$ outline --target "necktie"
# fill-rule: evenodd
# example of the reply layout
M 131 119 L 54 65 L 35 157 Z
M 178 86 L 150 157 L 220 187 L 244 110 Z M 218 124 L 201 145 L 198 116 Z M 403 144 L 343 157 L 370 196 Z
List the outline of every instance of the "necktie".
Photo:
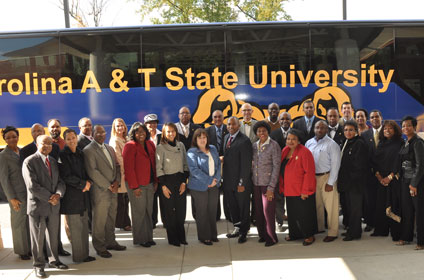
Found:
M 251 121 L 243 121 L 243 124 L 247 124 L 247 125 L 251 126 Z
M 310 132 L 311 128 L 311 119 L 307 119 L 307 128 L 308 134 Z
M 379 137 L 378 133 L 379 135 L 378 131 L 375 131 L 374 136 L 375 147 L 377 147 L 379 142 Z
M 229 148 L 231 145 L 231 141 L 232 143 L 233 136 L 230 136 L 230 137 L 227 143 L 226 148 Z
M 48 157 L 46 157 L 46 165 L 48 169 L 50 177 L 52 177 L 52 172 L 50 163 L 48 159 Z
M 217 135 L 217 146 L 219 147 L 221 146 L 222 138 L 221 128 L 218 128 Z
M 183 126 L 184 128 L 184 134 L 187 139 L 189 135 L 189 128 L 187 126 Z

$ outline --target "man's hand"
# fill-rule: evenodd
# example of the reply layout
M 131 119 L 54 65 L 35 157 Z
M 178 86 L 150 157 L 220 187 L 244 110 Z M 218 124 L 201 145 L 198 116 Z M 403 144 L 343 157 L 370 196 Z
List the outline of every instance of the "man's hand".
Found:
M 91 186 L 91 183 L 88 181 L 86 181 L 86 184 L 83 190 L 82 191 L 82 192 L 86 192 L 90 190 Z
M 109 188 L 109 189 L 112 193 L 116 193 L 118 192 L 119 184 L 117 181 L 114 181 Z
M 142 191 L 140 188 L 138 188 L 133 191 L 133 192 L 136 198 L 137 198 L 141 197 Z
M 17 199 L 11 199 L 10 202 L 12 205 L 13 210 L 17 212 L 20 210 L 20 205 L 23 203 Z
M 51 196 L 48 202 L 54 206 L 55 206 L 59 203 L 60 195 L 58 194 L 55 194 L 51 195 Z
M 245 191 L 245 187 L 243 186 L 238 186 L 237 188 L 237 192 L 240 192 L 238 193 L 243 192 Z
M 333 191 L 333 186 L 332 185 L 326 184 L 325 187 L 325 192 L 329 192 Z

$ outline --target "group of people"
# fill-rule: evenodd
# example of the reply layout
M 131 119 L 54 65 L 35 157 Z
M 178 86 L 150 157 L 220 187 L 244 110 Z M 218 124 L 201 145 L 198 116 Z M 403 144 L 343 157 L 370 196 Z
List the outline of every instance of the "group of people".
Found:
M 82 118 L 78 124 L 80 133 L 67 128 L 61 138 L 61 122 L 55 118 L 47 122 L 49 135 L 44 135 L 44 127 L 37 123 L 30 128 L 34 141 L 20 150 L 18 146 L 19 130 L 9 125 L 1 132 L 7 145 L 0 155 L 0 181 L 10 205 L 14 251 L 24 260 L 32 258 L 37 277 L 45 277 L 44 264 L 61 269 L 69 268 L 59 260 L 59 255 L 70 255 L 63 249 L 60 239 L 60 214 L 65 215 L 65 229 L 72 246 L 73 262 L 88 262 L 96 260 L 89 253 L 89 232 L 95 252 L 102 258 L 112 258 L 111 250 L 121 251 L 127 249 L 115 240 L 115 227 L 132 232 L 133 243 L 145 247 L 154 246 L 153 231 L 158 220 L 159 208 L 169 244 L 176 246 L 187 245 L 185 226 L 187 192 L 191 194 L 193 216 L 196 220 L 198 240 L 206 246 L 218 242 L 217 221 L 221 217 L 220 191 L 223 191 L 223 208 L 226 219 L 232 222 L 234 229 L 227 234 L 227 238 L 238 238 L 238 243 L 246 243 L 251 222 L 256 225 L 260 241 L 267 247 L 278 243 L 276 230 L 281 229 L 284 220 L 288 219 L 289 234 L 285 237 L 286 241 L 302 240 L 305 247 L 315 242 L 315 234 L 327 232 L 324 242 L 331 242 L 339 237 L 339 207 L 343 215 L 344 241 L 360 239 L 362 234 L 362 222 L 366 223 L 365 231 L 373 231 L 372 236 L 391 236 L 398 246 L 412 242 L 415 231 L 417 236 L 417 249 L 424 249 L 424 142 L 416 134 L 416 118 L 408 116 L 401 121 L 402 130 L 395 121 L 387 120 L 383 122 L 381 112 L 374 110 L 369 114 L 371 127 L 367 125 L 368 111 L 361 109 L 354 111 L 349 101 L 341 105 L 342 119 L 337 108 L 327 108 L 327 120 L 316 118 L 314 102 L 308 100 L 303 103 L 304 115 L 293 122 L 288 112 L 281 113 L 278 104 L 272 103 L 268 106 L 269 117 L 260 121 L 252 119 L 253 107 L 245 102 L 240 109 L 244 119 L 229 117 L 225 125 L 223 111 L 213 111 L 211 125 L 205 129 L 191 122 L 190 110 L 186 107 L 179 109 L 179 123 L 165 123 L 159 131 L 157 114 L 147 114 L 143 122 L 134 122 L 129 131 L 123 119 L 113 120 L 109 145 L 105 144 L 106 132 L 102 125 L 92 125 L 90 118 Z

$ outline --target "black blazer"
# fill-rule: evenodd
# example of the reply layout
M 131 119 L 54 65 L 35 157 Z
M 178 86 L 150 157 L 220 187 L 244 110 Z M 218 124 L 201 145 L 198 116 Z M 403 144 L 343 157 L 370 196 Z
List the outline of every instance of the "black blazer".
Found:
M 310 139 L 314 137 L 315 136 L 314 129 L 316 123 L 322 119 L 318 118 L 315 116 L 312 124 L 310 132 L 308 134 L 306 122 L 304 116 L 300 117 L 300 118 L 293 122 L 293 128 L 297 129 L 303 132 L 304 136 L 303 135 L 303 139 L 301 139 L 301 143 L 304 144 Z
M 206 132 L 208 133 L 209 141 L 210 144 L 215 146 L 217 149 L 220 157 L 221 155 L 222 157 L 223 153 L 224 141 L 225 137 L 228 133 L 227 127 L 224 123 L 222 126 L 222 132 L 221 143 L 220 147 L 218 147 L 217 142 L 216 129 L 215 125 L 209 126 L 211 127 L 206 128 Z
M 199 128 L 201 128 L 201 126 L 190 122 L 189 127 L 189 134 L 187 138 L 182 134 L 178 133 L 179 137 L 179 141 L 183 143 L 185 147 L 186 151 L 191 148 L 193 135 L 195 130 Z
M 85 147 L 91 143 L 90 139 L 89 139 L 86 137 L 80 134 L 79 136 L 78 134 L 78 148 L 82 151 Z
M 251 179 L 252 153 L 252 144 L 249 138 L 245 135 L 239 131 L 238 135 L 233 139 L 229 148 L 226 148 L 226 145 L 229 139 L 230 134 L 227 134 L 224 140 L 224 152 L 223 175 L 223 186 L 224 190 L 235 190 L 239 184 L 244 186 L 247 188 L 251 186 Z
M 23 147 L 20 151 L 20 157 L 22 162 L 28 157 L 33 154 L 37 151 L 37 147 L 35 142 L 33 142 Z M 50 156 L 57 160 L 58 160 L 59 156 L 60 148 L 56 143 L 52 143 L 52 150 L 50 154 L 48 155 Z
M 87 208 L 89 201 L 88 192 L 82 192 L 88 179 L 85 167 L 83 152 L 78 147 L 74 154 L 70 149 L 66 145 L 59 155 L 59 173 L 66 186 L 66 191 L 64 196 L 61 201 L 60 214 L 82 214 Z
M 286 138 L 285 138 L 281 129 L 281 128 L 278 129 L 274 129 L 276 130 L 272 131 L 270 135 L 271 139 L 275 140 L 279 145 L 282 150 L 286 145 Z M 290 128 L 289 129 L 290 131 Z
M 368 150 L 364 141 L 361 137 L 355 136 L 354 138 L 346 141 L 348 141 L 343 151 L 338 177 L 338 183 L 337 185 L 340 191 L 354 192 L 359 193 L 363 193 L 365 189 L 367 183 L 367 179 L 364 175 L 367 171 L 368 154 Z
M 345 140 L 344 132 L 343 130 L 343 126 L 339 124 L 339 125 L 334 136 L 334 138 L 332 138 L 340 147 L 341 150 L 342 148 L 342 146 Z M 327 135 L 331 138 L 330 134 L 330 130 Z

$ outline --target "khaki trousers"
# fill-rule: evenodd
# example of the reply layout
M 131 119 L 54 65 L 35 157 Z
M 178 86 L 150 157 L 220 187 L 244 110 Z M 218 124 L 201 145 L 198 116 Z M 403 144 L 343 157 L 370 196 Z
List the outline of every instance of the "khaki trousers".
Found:
M 316 190 L 316 208 L 317 212 L 318 232 L 325 231 L 325 209 L 327 212 L 328 236 L 334 237 L 338 236 L 339 220 L 339 196 L 336 182 L 333 186 L 333 191 L 329 192 L 325 192 L 325 187 L 328 181 L 330 173 L 320 176 L 316 176 L 317 185 Z

